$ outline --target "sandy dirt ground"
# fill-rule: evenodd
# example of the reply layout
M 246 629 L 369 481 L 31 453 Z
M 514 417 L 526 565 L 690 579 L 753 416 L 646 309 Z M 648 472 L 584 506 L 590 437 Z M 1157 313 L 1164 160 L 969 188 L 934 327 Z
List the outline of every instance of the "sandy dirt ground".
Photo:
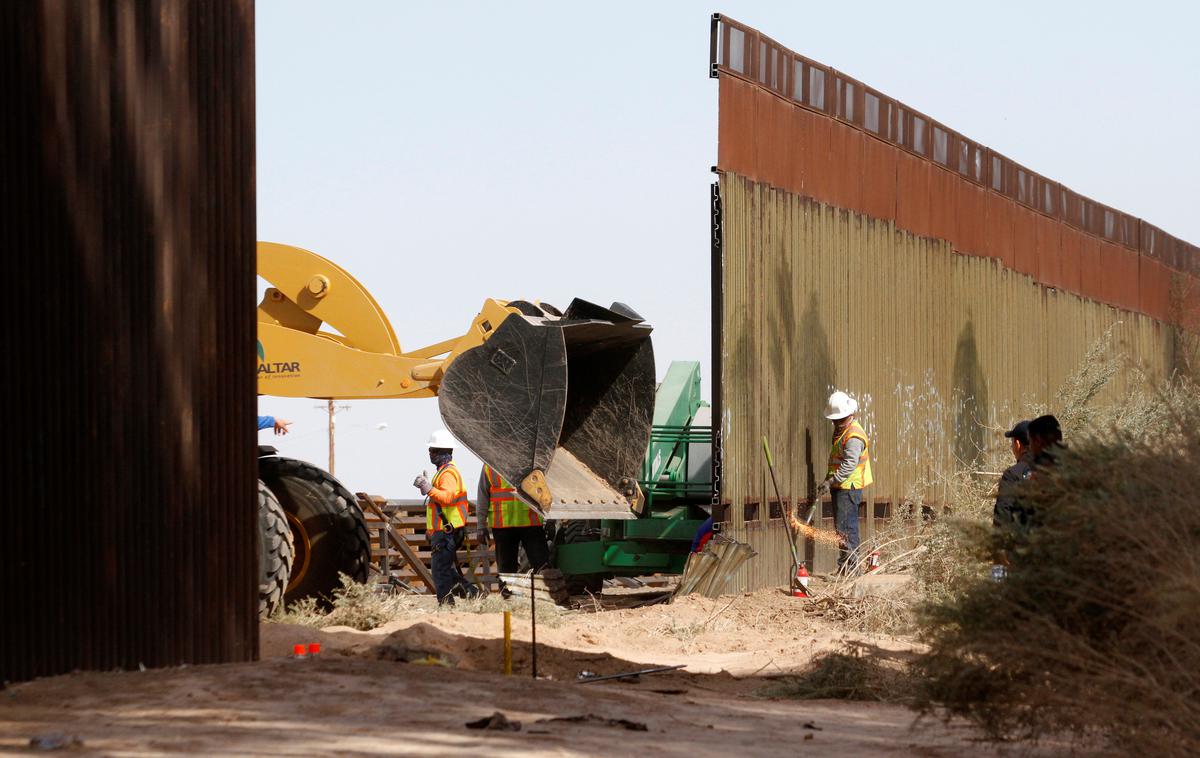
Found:
M 626 755 L 705 755 L 938 756 L 1019 754 L 981 741 L 964 723 L 915 722 L 912 712 L 899 705 L 823 700 L 776 700 L 754 695 L 774 676 L 802 668 L 816 652 L 841 645 L 846 637 L 799 611 L 795 600 L 774 592 L 717 599 L 685 598 L 672 604 L 592 613 L 539 611 L 537 681 L 531 679 L 528 614 L 513 616 L 514 676 L 502 673 L 502 614 L 441 611 L 419 600 L 395 620 L 370 632 L 269 623 L 261 628 L 261 662 L 119 673 L 78 673 L 11 686 L 0 693 L 0 751 L 25 752 L 32 737 L 59 732 L 83 741 L 68 750 L 76 754 L 145 755 L 168 753 L 266 755 Z M 606 674 L 685 663 L 686 670 L 625 680 L 580 684 L 579 673 Z M 851 638 L 883 657 L 910 655 L 912 644 L 897 638 Z M 464 725 L 498 711 L 521 724 L 521 731 L 473 730 Z M 321 658 L 295 661 L 288 656 L 296 642 L 322 642 Z

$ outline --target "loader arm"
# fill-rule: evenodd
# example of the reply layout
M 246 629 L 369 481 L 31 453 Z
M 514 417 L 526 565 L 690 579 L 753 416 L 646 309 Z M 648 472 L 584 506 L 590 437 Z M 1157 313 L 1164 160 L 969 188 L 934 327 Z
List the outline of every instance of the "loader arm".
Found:
M 258 275 L 271 284 L 258 308 L 259 336 L 258 393 L 277 396 L 346 399 L 374 399 L 435 396 L 443 372 L 460 352 L 482 344 L 494 324 L 499 324 L 511 313 L 503 301 L 487 300 L 465 334 L 406 354 L 401 352 L 400 343 L 387 317 L 370 293 L 350 274 L 335 263 L 303 248 L 276 243 L 258 242 Z M 320 330 L 326 323 L 338 333 Z
M 271 284 L 258 308 L 258 392 L 267 395 L 329 399 L 438 398 L 441 416 L 448 429 L 469 449 L 518 487 L 521 497 L 551 518 L 632 518 L 642 504 L 636 480 L 649 440 L 655 381 L 650 329 L 636 313 L 616 303 L 610 310 L 578 299 L 564 312 L 527 301 L 486 300 L 462 335 L 405 353 L 384 311 L 365 288 L 343 268 L 315 253 L 289 244 L 258 243 L 258 274 Z

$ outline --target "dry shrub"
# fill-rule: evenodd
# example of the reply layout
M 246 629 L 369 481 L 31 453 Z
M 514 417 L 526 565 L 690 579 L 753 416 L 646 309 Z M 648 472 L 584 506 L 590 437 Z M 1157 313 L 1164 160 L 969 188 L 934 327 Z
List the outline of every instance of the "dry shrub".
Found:
M 923 639 L 931 647 L 917 666 L 925 681 L 919 705 L 972 719 L 993 736 L 1035 739 L 1062 732 L 1105 741 L 1114 751 L 1158 755 L 1200 754 L 1200 576 L 1200 499 L 1194 482 L 1200 477 L 1200 404 L 1195 387 L 1181 380 L 1160 390 L 1135 391 L 1119 406 L 1090 414 L 1093 422 L 1107 425 L 1075 435 L 1056 468 L 1042 473 L 1024 492 L 1037 514 L 1037 528 L 1008 535 L 1006 545 L 1013 562 L 1006 582 L 976 579 L 923 609 Z M 978 534 L 966 542 L 977 554 L 986 555 L 994 544 Z
M 869 585 L 865 579 L 869 576 L 862 565 L 866 561 L 864 556 L 857 571 L 849 574 L 835 574 L 829 580 L 813 586 L 812 596 L 800 606 L 807 614 L 820 617 L 836 623 L 844 630 L 872 634 L 900 635 L 910 633 L 914 627 L 913 606 L 920 596 L 914 582 L 897 585 Z M 903 560 L 912 553 L 903 553 L 899 562 L 892 560 L 882 566 L 882 572 L 901 573 L 911 562 Z
M 947 494 L 947 501 L 957 505 L 933 512 L 912 498 L 894 510 L 892 519 L 871 538 L 861 542 L 857 567 L 848 574 L 838 574 L 821 586 L 805 607 L 806 612 L 835 622 L 849 631 L 894 635 L 912 633 L 916 628 L 915 607 L 922 602 L 953 597 L 988 574 L 990 565 L 977 545 L 991 523 L 993 482 L 970 471 L 962 471 L 939 478 L 936 489 Z M 866 562 L 875 550 L 884 557 L 879 574 L 911 574 L 914 582 L 899 589 L 879 591 L 865 588 Z
M 1065 380 L 1056 393 L 1055 407 L 1051 409 L 1032 407 L 1028 408 L 1030 418 L 1050 412 L 1055 414 L 1065 430 L 1094 429 L 1104 426 L 1110 426 L 1112 405 L 1098 405 L 1095 401 L 1126 362 L 1126 358 L 1115 347 L 1115 328 L 1123 322 L 1115 322 L 1090 347 L 1074 373 Z
M 837 580 L 822 587 L 804 606 L 805 612 L 837 623 L 843 629 L 856 632 L 896 635 L 910 633 L 915 626 L 912 610 L 915 594 L 909 589 L 893 594 L 864 594 L 851 580 Z
M 273 616 L 272 621 L 297 624 L 317 628 L 333 626 L 345 626 L 366 632 L 389 622 L 437 612 L 484 613 L 497 613 L 508 609 L 516 617 L 528 617 L 530 613 L 529 600 L 525 598 L 504 599 L 498 594 L 492 593 L 474 599 L 458 599 L 453 607 L 440 607 L 431 595 L 384 594 L 375 585 L 358 583 L 343 573 L 340 587 L 333 592 L 332 602 L 327 611 L 314 598 L 306 598 L 291 604 Z M 539 625 L 556 627 L 562 624 L 567 611 L 552 603 L 538 599 L 537 620 Z
M 927 506 L 913 497 L 896 508 L 891 519 L 874 537 L 862 543 L 859 572 L 872 551 L 879 551 L 882 556 L 881 573 L 908 573 L 914 581 L 900 592 L 881 596 L 869 595 L 858 598 L 858 612 L 847 619 L 854 630 L 871 632 L 908 633 L 916 629 L 915 607 L 923 602 L 937 602 L 958 596 L 967 587 L 987 576 L 990 569 L 989 555 L 979 547 L 991 524 L 994 496 L 995 476 L 966 469 L 939 476 L 932 484 L 921 488 L 942 493 L 946 501 L 936 506 Z M 830 592 L 841 599 L 862 594 L 857 586 L 861 578 L 853 576 L 835 581 Z M 997 454 L 996 460 L 984 462 L 985 468 L 999 470 L 1003 467 Z
M 915 602 L 945 602 L 954 599 L 971 586 L 989 576 L 993 556 L 989 540 L 998 475 L 1014 462 L 1007 444 L 981 452 L 973 466 L 964 461 L 955 471 L 932 472 L 927 480 L 915 483 L 913 493 L 938 493 L 938 503 L 926 504 L 920 495 L 913 494 L 895 509 L 893 517 L 872 542 L 864 542 L 863 555 L 880 548 L 886 559 L 889 553 L 907 555 L 908 559 L 889 570 L 913 573 L 917 590 L 908 597 Z M 1079 366 L 1056 391 L 1053 409 L 1027 402 L 1023 413 L 1028 419 L 1053 411 L 1068 434 L 1095 437 L 1119 428 L 1126 435 L 1141 437 L 1166 425 L 1165 409 L 1181 399 L 1185 386 L 1179 381 L 1160 389 L 1148 390 L 1145 382 L 1136 383 L 1137 390 L 1111 404 L 1097 403 L 1128 361 L 1116 348 L 1115 330 L 1120 321 L 1104 332 L 1089 348 Z M 1135 367 L 1130 369 L 1136 378 L 1140 377 Z M 998 435 L 1007 428 L 991 430 Z
M 891 702 L 909 702 L 913 692 L 913 680 L 903 662 L 864 650 L 862 645 L 848 645 L 842 649 L 817 655 L 804 671 L 796 675 L 772 677 L 773 681 L 756 691 L 755 695 L 772 698 L 861 700 Z
M 358 583 L 343 573 L 340 577 L 341 586 L 334 590 L 332 601 L 327 611 L 315 598 L 305 598 L 289 605 L 272 617 L 273 621 L 296 624 L 312 627 L 344 626 L 363 631 L 374 629 L 390 621 L 410 613 L 416 603 L 411 596 L 385 594 L 376 590 L 373 585 Z

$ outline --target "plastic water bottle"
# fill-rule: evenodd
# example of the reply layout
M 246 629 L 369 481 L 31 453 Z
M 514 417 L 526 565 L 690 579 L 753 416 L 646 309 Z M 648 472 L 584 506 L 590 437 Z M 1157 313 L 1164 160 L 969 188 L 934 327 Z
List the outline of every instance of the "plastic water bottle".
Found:
M 1002 581 L 1006 578 L 1007 572 L 1005 566 L 998 564 L 994 564 L 991 570 L 991 577 L 993 581 L 998 582 Z

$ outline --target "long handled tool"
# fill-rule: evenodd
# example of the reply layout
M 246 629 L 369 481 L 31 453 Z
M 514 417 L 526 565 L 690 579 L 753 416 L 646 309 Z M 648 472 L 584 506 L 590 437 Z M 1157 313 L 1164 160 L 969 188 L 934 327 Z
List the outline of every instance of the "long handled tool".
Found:
M 614 679 L 620 679 L 644 675 L 673 671 L 685 668 L 687 664 L 681 664 L 677 665 L 649 668 L 628 672 L 599 676 L 594 675 L 583 677 L 578 680 L 580 684 L 598 681 L 602 681 Z
M 795 530 L 791 522 L 790 507 L 789 512 L 783 517 L 789 533 L 789 544 L 793 561 L 792 574 L 794 578 L 796 570 L 801 566 L 796 545 L 796 537 Z M 782 509 L 785 507 L 779 489 L 773 465 L 773 460 L 765 434 L 762 439 L 762 444 L 776 497 Z

